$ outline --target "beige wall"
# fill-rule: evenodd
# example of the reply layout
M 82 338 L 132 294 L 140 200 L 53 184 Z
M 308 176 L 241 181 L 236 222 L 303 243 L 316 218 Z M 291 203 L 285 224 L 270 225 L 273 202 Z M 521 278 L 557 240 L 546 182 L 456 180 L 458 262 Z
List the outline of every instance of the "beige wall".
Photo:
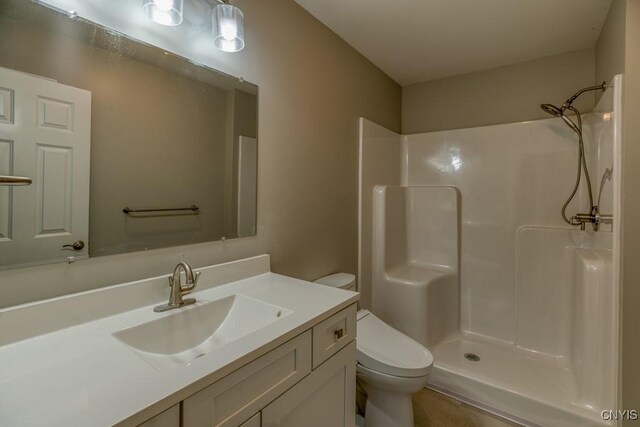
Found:
M 577 90 L 594 84 L 595 66 L 595 49 L 587 49 L 548 57 L 504 67 L 410 85 L 403 88 L 402 111 L 402 133 L 407 134 L 499 124 L 539 119 L 549 117 L 538 107 L 542 103 L 560 104 Z M 581 112 L 588 112 L 594 107 L 595 94 L 585 94 L 578 99 L 575 105 Z
M 358 116 L 364 116 L 394 130 L 399 130 L 401 125 L 401 90 L 398 85 L 336 35 L 291 0 L 260 2 L 243 0 L 236 3 L 245 12 L 248 49 L 236 67 L 241 70 L 236 73 L 259 85 L 258 242 L 265 245 L 263 251 L 272 254 L 272 266 L 276 272 L 306 279 L 314 279 L 326 274 L 341 271 L 355 273 L 357 266 L 357 144 Z M 253 245 L 257 252 L 260 246 Z
M 5 306 L 155 275 L 168 274 L 178 260 L 187 258 L 195 267 L 264 253 L 271 253 L 273 271 L 305 279 L 313 279 L 336 271 L 355 272 L 357 267 L 357 142 L 358 116 L 364 116 L 393 130 L 400 131 L 401 89 L 397 84 L 299 6 L 292 0 L 251 1 L 237 0 L 235 4 L 245 13 L 247 48 L 238 54 L 221 54 L 221 70 L 244 78 L 259 85 L 259 141 L 258 236 L 247 238 L 96 258 L 80 262 L 0 272 L 0 305 Z
M 613 0 L 607 17 L 596 45 L 595 54 L 595 82 L 598 83 L 603 81 L 610 82 L 614 75 L 624 73 L 625 59 L 624 45 L 625 33 L 625 4 L 626 0 Z M 601 92 L 597 92 L 597 99 L 601 96 Z
M 622 355 L 621 385 L 622 389 L 622 408 L 640 410 L 640 339 L 638 333 L 640 326 L 640 264 L 637 260 L 640 256 L 640 224 L 637 219 L 640 208 L 640 119 L 640 46 L 640 0 L 626 0 L 625 33 L 625 57 L 623 100 L 623 125 L 622 170 L 623 184 L 622 207 Z M 630 427 L 638 422 L 627 422 Z

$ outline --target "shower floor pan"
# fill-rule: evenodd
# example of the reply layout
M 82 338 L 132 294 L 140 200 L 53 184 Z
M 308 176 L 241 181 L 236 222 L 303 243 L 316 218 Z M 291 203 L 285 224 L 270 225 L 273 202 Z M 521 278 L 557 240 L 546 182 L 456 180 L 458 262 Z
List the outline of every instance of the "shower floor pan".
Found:
M 592 408 L 576 404 L 578 393 L 573 374 L 565 360 L 524 350 L 505 342 L 469 334 L 444 341 L 431 348 L 435 360 L 428 387 L 526 426 L 565 427 L 601 427 L 614 425 L 601 419 L 600 410 L 614 408 Z

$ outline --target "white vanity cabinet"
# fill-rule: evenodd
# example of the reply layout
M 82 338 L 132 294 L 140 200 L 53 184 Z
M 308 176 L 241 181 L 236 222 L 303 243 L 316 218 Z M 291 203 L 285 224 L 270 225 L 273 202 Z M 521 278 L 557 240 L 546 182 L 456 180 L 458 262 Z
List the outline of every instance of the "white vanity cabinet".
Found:
M 355 425 L 356 304 L 352 305 L 321 321 L 304 332 L 185 399 L 179 404 L 141 424 L 145 427 L 236 427 L 285 426 L 351 427 Z

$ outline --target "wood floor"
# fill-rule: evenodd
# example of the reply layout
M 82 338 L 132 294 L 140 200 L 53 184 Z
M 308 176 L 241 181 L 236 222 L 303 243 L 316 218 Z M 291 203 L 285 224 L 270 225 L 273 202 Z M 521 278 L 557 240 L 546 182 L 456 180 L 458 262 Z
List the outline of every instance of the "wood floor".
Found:
M 513 427 L 519 425 L 456 400 L 426 388 L 413 396 L 414 418 L 414 423 L 416 427 Z

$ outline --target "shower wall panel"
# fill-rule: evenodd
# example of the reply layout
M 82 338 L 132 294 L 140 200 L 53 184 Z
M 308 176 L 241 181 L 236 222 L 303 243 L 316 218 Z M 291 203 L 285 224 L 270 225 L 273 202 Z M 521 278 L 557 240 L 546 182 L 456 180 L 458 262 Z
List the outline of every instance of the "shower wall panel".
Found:
M 578 147 L 576 135 L 559 119 L 551 118 L 546 120 L 410 135 L 404 137 L 406 185 L 449 185 L 457 187 L 461 194 L 461 331 L 500 339 L 554 355 L 566 354 L 569 316 L 566 311 L 571 304 L 572 296 L 564 276 L 573 271 L 570 267 L 558 269 L 563 272 L 553 276 L 545 261 L 562 253 L 550 254 L 556 249 L 575 245 L 570 241 L 555 235 L 546 242 L 542 236 L 552 237 L 553 233 L 539 233 L 528 228 L 559 229 L 561 235 L 566 235 L 565 229 L 572 229 L 561 219 L 560 210 L 576 180 Z M 601 178 L 611 166 L 611 123 L 605 111 L 584 116 L 587 159 L 592 176 L 595 199 L 599 194 Z M 581 186 L 578 197 L 568 206 L 567 215 L 588 211 L 587 190 Z M 562 326 L 543 342 L 535 337 L 544 324 L 549 331 L 549 322 L 562 322 Z M 611 207 L 612 183 L 605 179 L 602 194 L 603 212 Z M 527 274 L 517 270 L 529 269 Z
M 373 204 L 372 197 L 374 186 L 379 185 L 399 185 L 401 181 L 401 135 L 366 119 L 360 117 L 359 122 L 359 231 L 358 290 L 361 294 L 360 304 L 361 308 L 371 308 L 372 252 L 372 220 Z

